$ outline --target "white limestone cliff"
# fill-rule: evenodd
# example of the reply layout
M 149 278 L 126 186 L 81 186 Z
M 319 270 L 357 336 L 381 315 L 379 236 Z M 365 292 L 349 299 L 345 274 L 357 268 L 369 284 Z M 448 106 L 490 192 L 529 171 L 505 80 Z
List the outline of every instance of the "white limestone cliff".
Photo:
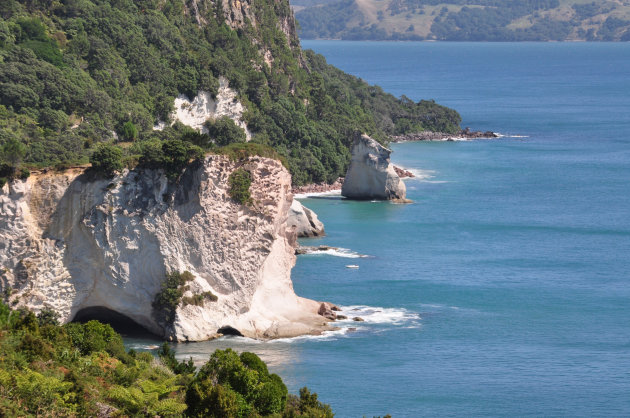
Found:
M 406 186 L 396 173 L 390 161 L 391 150 L 387 149 L 373 139 L 366 135 L 356 135 L 351 152 L 351 162 L 344 180 L 341 194 L 349 199 L 367 200 L 376 199 L 405 201 L 406 191 Z
M 233 329 L 251 338 L 272 338 L 317 333 L 330 328 L 318 313 L 319 303 L 295 295 L 289 273 L 295 262 L 295 235 L 285 222 L 292 201 L 290 174 L 280 163 L 270 159 L 254 157 L 243 163 L 236 163 L 223 156 L 209 156 L 202 162 L 191 164 L 176 183 L 169 182 L 161 170 L 127 171 L 111 179 L 94 180 L 78 169 L 57 173 L 35 173 L 28 180 L 8 183 L 0 190 L 0 283 L 12 303 L 36 310 L 50 308 L 58 312 L 63 322 L 71 321 L 81 309 L 100 307 L 125 315 L 156 334 L 178 341 L 196 341 L 214 337 L 220 329 Z M 184 296 L 210 291 L 219 298 L 216 302 L 207 301 L 201 306 L 179 304 L 174 324 L 163 326 L 156 321 L 151 304 L 167 272 L 189 270 L 195 277 Z M 240 165 L 252 173 L 252 207 L 246 207 L 231 200 L 227 192 L 229 175 Z
M 251 134 L 243 118 L 244 107 L 237 99 L 237 93 L 229 87 L 228 80 L 223 77 L 219 77 L 219 89 L 217 95 L 213 98 L 211 93 L 204 91 L 199 91 L 197 95 L 191 101 L 187 96 L 182 94 L 177 97 L 174 102 L 174 106 L 175 110 L 171 116 L 172 124 L 178 121 L 185 125 L 204 133 L 208 133 L 204 125 L 206 121 L 220 118 L 224 116 L 228 116 L 240 127 L 245 131 L 247 141 L 251 140 Z M 161 122 L 154 126 L 154 130 L 163 130 L 166 126 L 166 122 Z
M 294 228 L 298 238 L 299 237 L 312 237 L 323 236 L 325 233 L 323 224 L 314 212 L 301 204 L 298 200 L 294 199 L 289 210 L 287 224 L 289 228 Z

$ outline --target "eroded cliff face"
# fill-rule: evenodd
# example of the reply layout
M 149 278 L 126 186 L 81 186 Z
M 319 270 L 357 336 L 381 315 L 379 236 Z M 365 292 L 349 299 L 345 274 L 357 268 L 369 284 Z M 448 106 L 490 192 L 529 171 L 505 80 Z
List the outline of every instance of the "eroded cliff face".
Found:
M 295 296 L 289 273 L 294 264 L 295 233 L 287 229 L 287 214 L 292 201 L 290 175 L 280 163 L 270 159 L 254 157 L 244 163 L 236 163 L 223 156 L 208 156 L 204 161 L 189 166 L 176 183 L 170 182 L 160 170 L 143 170 L 126 172 L 111 179 L 92 180 L 82 170 L 32 175 L 27 181 L 16 181 L 4 186 L 0 194 L 0 275 L 3 291 L 11 293 L 10 302 L 36 310 L 49 307 L 60 313 L 64 322 L 70 321 L 83 308 L 103 307 L 125 315 L 155 333 L 174 340 L 202 340 L 214 337 L 219 329 L 230 327 L 252 338 L 273 338 L 321 332 L 329 327 L 318 313 L 319 303 Z M 167 325 L 156 323 L 152 303 L 168 272 L 189 270 L 195 277 L 184 297 L 208 291 L 219 297 L 216 302 L 206 301 L 200 306 L 179 304 L 174 324 Z M 250 208 L 233 202 L 227 192 L 229 174 L 240 165 L 252 174 L 252 196 L 255 202 Z

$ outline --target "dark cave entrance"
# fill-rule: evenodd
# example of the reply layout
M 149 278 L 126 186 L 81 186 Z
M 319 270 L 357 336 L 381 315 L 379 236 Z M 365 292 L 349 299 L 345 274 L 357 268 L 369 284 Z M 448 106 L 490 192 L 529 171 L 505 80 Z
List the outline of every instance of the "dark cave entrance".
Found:
M 234 328 L 230 326 L 226 326 L 219 328 L 217 332 L 226 336 L 230 335 L 235 336 L 243 336 L 241 332 Z
M 95 306 L 82 309 L 77 312 L 72 322 L 86 323 L 91 320 L 97 320 L 103 323 L 109 324 L 113 329 L 124 337 L 159 339 L 161 338 L 133 320 L 125 315 L 105 307 L 99 306 Z

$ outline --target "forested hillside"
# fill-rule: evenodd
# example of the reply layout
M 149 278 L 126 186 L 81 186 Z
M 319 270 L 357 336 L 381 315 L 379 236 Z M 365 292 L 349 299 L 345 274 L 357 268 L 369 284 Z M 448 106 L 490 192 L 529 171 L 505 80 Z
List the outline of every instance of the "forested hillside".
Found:
M 226 152 L 217 146 L 239 147 L 257 153 L 270 146 L 284 159 L 296 184 L 334 180 L 345 173 L 349 159 L 348 145 L 354 131 L 365 132 L 382 141 L 393 134 L 424 130 L 453 131 L 459 129 L 460 115 L 431 101 L 413 102 L 405 98 L 398 99 L 328 65 L 322 56 L 300 49 L 292 13 L 287 1 L 131 0 L 1 0 L 0 7 L 0 179 L 28 175 L 27 169 L 94 162 L 106 172 L 128 165 L 180 169 L 182 164 L 207 152 Z M 156 123 L 171 121 L 175 97 L 182 93 L 191 98 L 201 90 L 216 94 L 220 77 L 226 77 L 246 111 L 243 116 L 256 145 L 233 145 L 246 139 L 231 120 L 208 121 L 208 134 L 201 134 L 179 123 L 160 131 L 153 130 Z
M 604 0 L 600 1 L 578 0 L 341 0 L 334 2 L 315 0 L 296 0 L 299 10 L 296 15 L 301 28 L 300 36 L 305 39 L 394 40 L 500 41 L 547 41 L 551 40 L 616 41 L 630 41 L 630 2 L 626 0 Z

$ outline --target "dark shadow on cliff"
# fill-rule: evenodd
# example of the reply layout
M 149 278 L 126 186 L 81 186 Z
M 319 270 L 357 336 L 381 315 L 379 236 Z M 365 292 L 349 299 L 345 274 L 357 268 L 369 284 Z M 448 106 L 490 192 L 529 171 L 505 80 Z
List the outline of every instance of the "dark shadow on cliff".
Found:
M 195 215 L 201 211 L 202 207 L 199 199 L 201 192 L 200 188 L 202 180 L 201 177 L 203 173 L 203 161 L 194 161 L 186 167 L 184 171 L 177 181 L 177 185 L 171 186 L 175 188 L 174 192 L 174 203 L 175 209 L 178 215 L 183 222 L 189 222 Z
M 116 331 L 124 337 L 128 337 L 154 339 L 162 339 L 161 337 L 151 332 L 130 318 L 125 315 L 102 306 L 95 306 L 82 309 L 76 314 L 72 322 L 77 322 L 84 323 L 92 320 L 96 320 L 110 325 Z

